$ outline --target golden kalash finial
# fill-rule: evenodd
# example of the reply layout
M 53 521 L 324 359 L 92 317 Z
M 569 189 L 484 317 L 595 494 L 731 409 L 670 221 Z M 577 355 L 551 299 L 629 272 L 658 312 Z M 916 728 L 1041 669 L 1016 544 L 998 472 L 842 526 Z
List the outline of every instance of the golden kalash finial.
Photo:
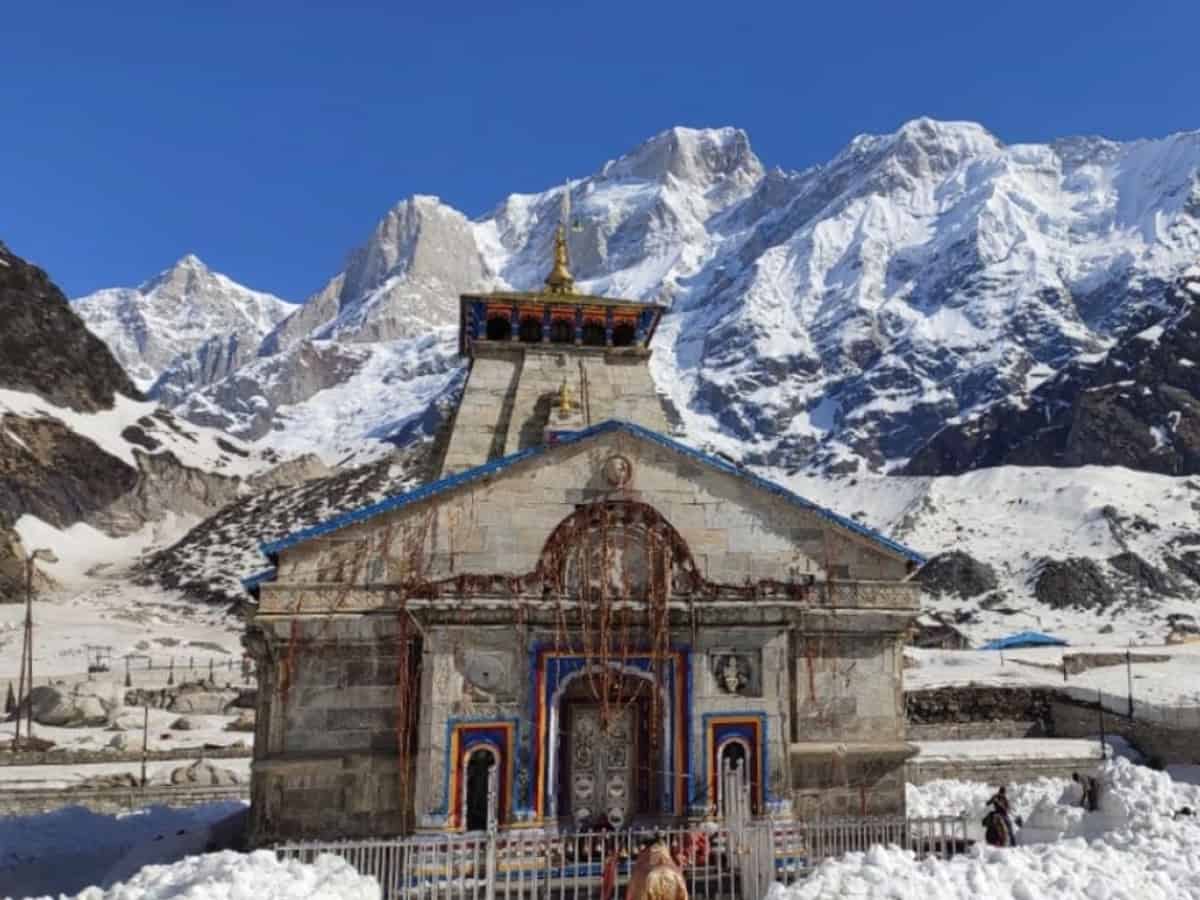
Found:
M 566 233 L 566 229 L 570 216 L 570 192 L 568 184 L 563 190 L 561 221 L 555 232 L 554 253 L 554 262 L 552 270 L 545 280 L 548 291 L 555 294 L 570 294 L 574 292 L 574 280 L 569 270 L 569 257 Z
M 570 389 L 565 379 L 561 385 L 558 398 L 558 411 L 561 416 L 566 416 L 570 414 L 574 407 L 574 400 Z

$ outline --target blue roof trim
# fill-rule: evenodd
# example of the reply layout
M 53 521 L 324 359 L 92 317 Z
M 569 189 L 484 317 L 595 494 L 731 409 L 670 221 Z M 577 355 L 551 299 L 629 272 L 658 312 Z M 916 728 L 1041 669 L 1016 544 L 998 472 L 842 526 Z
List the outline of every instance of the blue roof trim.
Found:
M 553 444 L 533 447 L 425 485 L 340 515 L 272 542 L 262 544 L 260 550 L 271 559 L 281 551 L 348 526 L 429 498 L 448 490 L 475 482 L 498 473 L 522 461 L 536 457 L 560 447 L 575 444 L 601 434 L 623 431 L 689 457 L 707 466 L 748 481 L 756 486 L 847 530 L 870 540 L 918 564 L 925 563 L 925 557 L 874 530 L 819 505 L 779 485 L 733 464 L 694 449 L 644 427 L 621 420 L 607 420 L 588 428 L 563 435 Z

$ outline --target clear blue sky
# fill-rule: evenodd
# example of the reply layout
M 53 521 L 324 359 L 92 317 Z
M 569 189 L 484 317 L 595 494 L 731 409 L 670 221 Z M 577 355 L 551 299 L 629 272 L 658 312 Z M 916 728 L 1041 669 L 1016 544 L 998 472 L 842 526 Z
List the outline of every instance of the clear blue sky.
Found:
M 436 194 L 470 215 L 479 215 L 511 191 L 535 191 L 583 174 L 672 124 L 742 126 L 764 163 L 795 169 L 826 160 L 858 132 L 887 132 L 916 115 L 978 120 L 1008 143 L 1090 132 L 1122 139 L 1200 128 L 1200 2 L 994 2 L 710 2 L 480 3 L 393 1 L 377 5 L 256 2 L 45 2 L 7 3 L 0 17 L 0 240 L 45 267 L 71 297 L 105 286 L 136 284 L 190 251 L 247 285 L 297 300 L 323 284 L 393 202 L 413 192 Z

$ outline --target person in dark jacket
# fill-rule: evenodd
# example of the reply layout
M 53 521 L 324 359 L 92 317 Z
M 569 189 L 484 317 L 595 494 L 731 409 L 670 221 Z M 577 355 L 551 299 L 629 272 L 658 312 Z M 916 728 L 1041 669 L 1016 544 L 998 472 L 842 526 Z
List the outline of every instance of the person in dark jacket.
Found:
M 1013 846 L 1015 842 L 1015 832 L 1011 816 L 1011 809 L 1005 786 L 1001 786 L 996 793 L 988 801 L 989 811 L 982 822 L 985 828 L 985 839 L 989 845 L 1001 847 Z
M 1090 779 L 1081 775 L 1077 772 L 1072 772 L 1072 781 L 1079 786 L 1081 792 L 1080 799 L 1080 805 L 1083 809 L 1087 810 L 1091 808 L 1091 792 Z

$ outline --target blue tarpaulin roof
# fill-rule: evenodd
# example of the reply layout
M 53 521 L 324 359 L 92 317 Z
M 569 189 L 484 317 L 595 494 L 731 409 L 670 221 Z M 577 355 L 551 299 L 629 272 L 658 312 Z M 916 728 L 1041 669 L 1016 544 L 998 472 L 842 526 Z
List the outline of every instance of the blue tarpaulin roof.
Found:
M 997 650 L 1044 646 L 1067 646 L 1068 642 L 1060 638 L 1038 632 L 1025 631 L 1004 637 L 995 639 L 983 645 L 980 649 L 987 650 Z

